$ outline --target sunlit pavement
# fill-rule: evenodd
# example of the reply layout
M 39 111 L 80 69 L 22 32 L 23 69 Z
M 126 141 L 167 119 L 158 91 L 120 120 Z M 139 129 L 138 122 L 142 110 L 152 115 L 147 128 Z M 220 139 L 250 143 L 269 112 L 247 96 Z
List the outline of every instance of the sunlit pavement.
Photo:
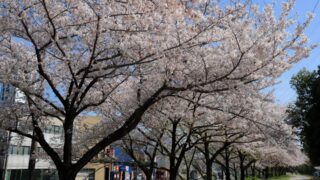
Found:
M 311 180 L 311 177 L 310 176 L 298 175 L 291 175 L 290 180 Z

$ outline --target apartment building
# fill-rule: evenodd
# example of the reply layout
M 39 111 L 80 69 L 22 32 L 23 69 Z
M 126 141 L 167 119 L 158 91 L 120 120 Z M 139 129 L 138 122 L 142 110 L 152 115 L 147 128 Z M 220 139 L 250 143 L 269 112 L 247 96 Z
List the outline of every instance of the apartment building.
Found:
M 3 177 L 4 175 L 4 169 L 6 168 L 7 154 L 7 150 L 9 146 L 9 134 L 5 131 L 0 129 L 0 177 Z M 12 86 L 4 84 L 0 82 L 0 108 L 4 106 L 6 106 L 14 102 L 15 92 L 15 88 L 12 87 Z
M 15 133 L 11 133 L 7 135 L 9 139 L 7 142 L 7 150 L 5 154 L 4 162 L 2 167 L 3 171 L 2 179 L 7 180 L 23 180 L 27 177 L 28 173 L 28 166 L 30 158 L 31 148 L 31 139 L 27 138 L 23 138 Z M 33 172 L 33 177 L 38 180 L 58 180 L 58 175 L 55 166 L 46 153 L 37 143 L 34 154 L 35 152 L 35 169 Z M 97 162 L 95 163 L 89 163 L 83 170 L 78 173 L 77 179 L 82 180 L 105 180 L 105 169 L 108 168 L 108 163 L 103 163 Z M 44 134 L 45 138 L 53 147 L 57 147 L 57 152 L 61 146 L 62 148 L 63 128 L 61 124 L 60 125 L 58 120 L 52 119 L 52 123 L 44 129 Z
M 28 175 L 28 167 L 30 159 L 31 147 L 31 139 L 22 137 L 14 133 L 10 133 L 0 129 L 0 180 L 25 180 Z M 131 167 L 130 161 L 120 149 L 121 148 L 114 148 L 108 147 L 91 161 L 93 162 L 86 165 L 83 170 L 78 173 L 77 179 L 82 180 L 129 180 L 137 177 L 137 168 Z M 33 177 L 38 180 L 54 180 L 58 179 L 58 175 L 53 163 L 42 148 L 36 143 L 35 154 L 35 168 Z M 61 147 L 63 138 L 63 126 L 59 120 L 52 118 L 51 123 L 44 128 L 44 135 L 46 140 L 52 145 L 57 148 Z M 10 105 L 10 103 L 25 103 L 24 96 L 20 93 L 12 86 L 0 83 L 0 108 L 6 106 Z M 77 128 L 82 129 L 82 126 L 89 128 L 100 122 L 100 119 L 94 116 L 86 116 Z

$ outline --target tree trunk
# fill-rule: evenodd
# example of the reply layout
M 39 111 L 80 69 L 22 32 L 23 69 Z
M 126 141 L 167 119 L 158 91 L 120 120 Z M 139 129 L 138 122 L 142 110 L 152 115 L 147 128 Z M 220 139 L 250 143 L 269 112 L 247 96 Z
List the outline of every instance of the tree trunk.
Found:
M 208 180 L 212 180 L 212 166 L 213 162 L 211 158 L 210 157 L 209 142 L 205 140 L 207 139 L 205 138 L 204 148 L 205 152 L 206 169 L 206 179 Z M 207 137 L 207 136 L 208 135 L 204 136 Z
M 66 170 L 67 171 L 59 172 L 58 171 L 59 176 L 59 180 L 75 180 L 76 178 L 77 173 L 75 172 L 70 171 Z
M 173 169 L 170 169 L 170 178 L 168 179 L 172 180 L 176 180 L 177 178 L 177 172 L 178 174 L 177 170 Z
M 265 178 L 268 179 L 269 177 L 269 168 L 267 166 L 265 169 Z
M 240 180 L 245 180 L 245 171 L 244 162 L 244 158 L 242 156 L 241 152 L 238 152 L 239 156 L 240 163 L 239 161 L 240 165 Z
M 145 173 L 146 179 L 147 180 L 152 180 L 152 174 L 148 173 Z
M 273 167 L 273 176 L 277 176 L 277 168 L 275 167 Z
M 260 179 L 262 177 L 261 172 L 261 170 L 257 169 L 258 171 L 258 175 Z
M 186 179 L 189 180 L 190 180 L 190 167 L 187 166 L 186 169 Z
M 238 176 L 237 173 L 237 169 L 235 163 L 233 163 L 234 172 L 234 176 L 235 180 L 239 179 L 236 177 Z
M 140 164 L 138 166 L 141 171 L 143 171 L 144 174 L 146 178 L 146 180 L 152 180 L 152 179 L 153 167 L 152 169 L 153 165 L 150 165 L 149 170 L 147 167 Z
M 72 164 L 72 146 L 73 130 L 73 126 L 74 118 L 67 118 L 66 116 L 65 121 L 63 126 L 64 128 L 64 139 L 63 156 L 63 162 L 68 164 Z
M 28 180 L 33 180 L 33 176 L 36 162 L 35 152 L 34 154 L 36 147 L 37 143 L 36 142 L 33 138 L 31 141 L 31 145 L 29 158 L 28 169 Z M 35 133 L 33 130 L 33 135 L 34 137 Z
M 226 180 L 231 180 L 230 168 L 229 161 L 229 154 L 228 149 L 229 148 L 225 149 L 225 168 Z
M 172 134 L 171 141 L 172 141 L 171 144 L 170 161 L 170 167 L 169 171 L 170 175 L 170 180 L 176 180 L 177 173 L 176 170 L 176 165 L 175 167 L 176 161 L 176 136 L 177 124 L 179 123 L 175 122 L 172 122 L 172 131 L 171 136 Z
M 240 161 L 240 180 L 245 180 L 245 169 L 243 163 L 243 161 Z
M 212 180 L 212 163 L 209 161 L 210 162 L 206 162 L 206 179 L 208 180 Z
M 253 163 L 253 166 L 252 164 L 251 169 L 252 177 L 255 177 L 256 176 L 255 169 L 255 163 Z

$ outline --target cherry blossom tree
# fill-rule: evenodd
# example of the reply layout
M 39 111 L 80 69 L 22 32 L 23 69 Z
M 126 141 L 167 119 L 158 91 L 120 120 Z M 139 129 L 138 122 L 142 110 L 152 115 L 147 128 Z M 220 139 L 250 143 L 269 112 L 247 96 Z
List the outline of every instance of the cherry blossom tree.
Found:
M 162 155 L 163 159 L 168 160 L 168 167 L 165 167 L 169 173 L 171 180 L 175 180 L 178 176 L 182 176 L 179 171 L 182 164 L 187 161 L 186 155 L 190 150 L 194 149 L 194 146 L 199 142 L 199 138 L 193 136 L 203 130 L 205 126 L 203 126 L 200 120 L 201 116 L 197 110 L 197 105 L 189 102 L 183 99 L 177 98 L 173 98 L 169 100 L 157 105 L 156 111 L 146 114 L 146 121 L 149 121 L 148 130 L 143 131 L 143 135 L 152 142 L 157 145 L 159 145 L 158 150 Z M 199 100 L 198 96 L 191 96 L 195 99 Z
M 264 122 L 268 124 L 268 126 L 264 125 L 259 127 L 259 131 L 256 133 L 260 133 L 262 138 L 260 141 L 252 143 L 238 144 L 234 144 L 235 153 L 237 153 L 240 172 L 240 180 L 244 179 L 247 175 L 246 171 L 252 164 L 257 165 L 261 167 L 266 169 L 267 172 L 269 167 L 275 172 L 279 172 L 273 175 L 279 175 L 280 171 L 287 167 L 294 167 L 298 166 L 302 164 L 306 161 L 305 155 L 299 149 L 298 145 L 295 141 L 295 136 L 293 132 L 293 127 L 289 126 L 285 121 L 285 117 L 288 115 L 285 112 L 285 107 L 277 106 L 272 106 L 268 105 L 264 107 L 268 115 L 266 120 Z M 252 175 L 255 176 L 255 166 L 251 169 L 252 171 Z
M 185 96 L 174 95 L 175 98 L 155 106 L 156 108 L 145 116 L 144 130 L 140 130 L 148 140 L 160 146 L 159 151 L 167 157 L 169 164 L 168 170 L 172 179 L 176 178 L 180 165 L 188 152 L 196 147 L 198 151 L 196 156 L 201 156 L 205 160 L 206 174 L 206 179 L 212 178 L 212 165 L 218 156 L 223 157 L 223 162 L 219 163 L 225 168 L 227 180 L 231 178 L 231 169 L 232 159 L 240 159 L 235 163 L 239 164 L 241 179 L 246 177 L 245 171 L 254 163 L 259 159 L 258 154 L 264 142 L 268 142 L 270 147 L 282 145 L 284 148 L 288 143 L 288 139 L 292 138 L 291 127 L 285 124 L 285 108 L 273 105 L 270 101 L 261 101 L 257 98 L 253 106 L 241 101 L 241 103 L 234 102 L 233 105 L 228 107 L 228 112 L 210 104 L 214 101 L 211 96 L 203 96 L 203 94 L 196 94 L 196 96 L 185 95 Z M 186 165 L 192 165 L 191 159 Z M 254 110 L 253 107 L 259 107 Z M 284 160 L 283 163 L 289 163 Z M 205 98 L 204 102 L 201 98 Z
M 160 140 L 161 140 L 164 133 L 160 131 L 157 137 L 159 138 L 154 138 L 150 139 L 150 137 L 146 135 L 146 132 L 143 132 L 143 130 L 139 129 L 138 131 L 134 131 L 132 132 L 124 138 L 121 144 L 122 149 L 131 157 L 136 164 L 143 172 L 145 174 L 146 180 L 152 180 L 152 178 L 153 174 L 157 167 L 156 160 L 158 154 L 159 156 L 159 147 L 161 143 Z M 144 129 L 144 131 L 146 131 L 146 129 Z
M 302 25 L 287 17 L 293 5 L 293 1 L 283 3 L 282 12 L 278 17 L 274 16 L 273 7 L 268 5 L 261 12 L 258 6 L 240 2 L 223 5 L 209 1 L 181 1 L 171 0 L 164 2 L 160 0 L 111 1 L 107 0 L 58 0 L 54 1 L 46 0 L 3 0 L 0 5 L 0 81 L 18 88 L 26 97 L 27 103 L 23 105 L 17 104 L 1 109 L 1 128 L 30 138 L 38 142 L 52 160 L 58 171 L 60 179 L 74 179 L 77 173 L 96 155 L 107 146 L 125 136 L 138 125 L 145 113 L 161 102 L 170 99 L 175 95 L 182 97 L 193 92 L 213 95 L 215 104 L 221 100 L 222 104 L 216 104 L 215 108 L 226 110 L 235 101 L 244 102 L 254 106 L 253 97 L 258 97 L 261 89 L 274 84 L 277 77 L 294 63 L 307 56 L 311 49 L 303 32 L 311 19 L 310 15 Z M 100 128 L 109 130 L 98 136 L 88 149 L 83 152 L 81 156 L 74 157 L 74 132 L 80 116 L 92 113 L 101 117 Z M 44 137 L 44 129 L 53 118 L 58 119 L 64 127 L 61 153 Z M 289 32 L 289 28 L 295 29 Z M 30 133 L 34 129 L 34 134 Z
M 271 148 L 281 147 L 278 152 L 287 152 L 286 147 L 290 147 L 289 149 L 297 149 L 296 145 L 293 145 L 292 140 L 294 138 L 291 127 L 284 122 L 286 115 L 284 107 L 275 106 L 271 103 L 266 101 L 265 102 L 257 100 L 254 106 L 248 105 L 248 104 L 240 106 L 236 103 L 229 107 L 229 111 L 223 111 L 208 104 L 197 103 L 200 106 L 208 109 L 207 113 L 211 114 L 209 110 L 215 110 L 215 116 L 212 115 L 208 118 L 215 119 L 220 119 L 219 125 L 223 125 L 220 129 L 209 131 L 211 134 L 220 132 L 221 136 L 207 136 L 208 132 L 204 132 L 203 145 L 199 143 L 199 149 L 206 160 L 207 176 L 211 174 L 212 165 L 213 161 L 219 162 L 220 165 L 223 166 L 226 173 L 226 179 L 231 179 L 231 164 L 234 164 L 234 175 L 237 176 L 237 172 L 238 166 L 240 171 L 240 179 L 244 179 L 247 173 L 245 173 L 250 166 L 257 161 L 260 161 L 267 157 L 262 151 Z M 269 164 L 269 166 L 278 166 L 281 164 L 287 164 L 284 166 L 296 166 L 297 164 L 292 162 L 289 158 L 277 158 L 278 163 Z M 216 111 L 223 112 L 224 116 L 218 116 Z M 221 121 L 222 117 L 227 118 L 227 119 Z M 252 107 L 260 107 L 257 109 L 252 109 Z

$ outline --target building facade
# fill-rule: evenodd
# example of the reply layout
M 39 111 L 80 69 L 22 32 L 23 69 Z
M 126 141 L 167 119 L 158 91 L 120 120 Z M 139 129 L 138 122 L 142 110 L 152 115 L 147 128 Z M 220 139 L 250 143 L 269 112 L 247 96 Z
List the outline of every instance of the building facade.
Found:
M 8 132 L 1 129 L 0 130 L 0 177 L 2 178 L 4 175 L 5 170 L 6 166 L 8 150 L 9 146 L 9 134 Z M 0 82 L 0 108 L 6 106 L 7 106 L 14 102 L 15 92 L 15 88 L 11 86 Z
M 120 148 L 115 148 L 107 147 L 104 151 L 99 154 L 91 163 L 87 164 L 83 170 L 78 173 L 77 180 L 122 180 L 141 179 L 141 172 L 133 165 L 132 160 L 122 152 Z M 22 137 L 16 134 L 5 131 L 0 129 L 0 180 L 25 180 L 28 176 L 28 169 L 31 151 L 31 139 Z M 53 163 L 42 148 L 36 143 L 35 154 L 35 168 L 33 171 L 33 176 L 35 180 L 58 180 L 58 175 Z M 0 107 L 9 106 L 13 103 L 24 103 L 26 102 L 22 93 L 18 91 L 12 86 L 6 84 L 0 83 Z M 56 147 L 61 147 L 63 138 L 63 127 L 60 121 L 56 119 L 52 119 L 52 122 L 44 128 L 44 135 L 48 143 Z M 99 123 L 100 119 L 94 116 L 90 117 L 86 117 L 82 125 L 89 127 Z

